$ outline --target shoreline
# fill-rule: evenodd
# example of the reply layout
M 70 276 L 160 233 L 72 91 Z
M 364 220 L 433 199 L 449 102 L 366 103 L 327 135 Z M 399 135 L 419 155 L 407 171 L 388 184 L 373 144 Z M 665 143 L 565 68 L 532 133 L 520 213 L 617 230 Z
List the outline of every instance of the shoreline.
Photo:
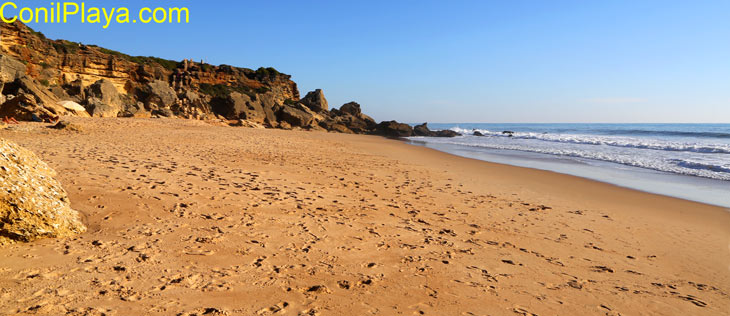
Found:
M 570 173 L 572 172 L 558 169 L 570 169 L 564 166 L 558 167 L 545 163 L 543 167 L 533 166 L 529 166 L 526 161 L 531 158 L 523 158 L 516 163 L 512 164 L 507 162 L 488 160 L 490 158 L 477 158 L 476 156 L 480 154 L 485 154 L 488 156 L 508 156 L 503 154 L 487 152 L 482 153 L 478 152 L 470 156 L 466 153 L 463 155 L 451 152 L 447 149 L 439 149 L 439 144 L 432 144 L 416 139 L 403 139 L 404 143 L 419 147 L 423 147 L 459 157 L 473 159 L 481 161 L 503 165 L 550 172 L 577 177 L 645 193 L 678 199 L 723 208 L 730 212 L 730 205 L 713 204 L 708 198 L 698 197 L 693 198 L 674 195 L 665 188 L 664 192 L 656 191 L 652 192 L 646 187 L 659 182 L 659 180 L 642 178 L 641 181 L 645 184 L 631 186 L 631 184 L 627 184 L 628 180 L 619 181 L 607 174 L 611 170 L 606 170 L 602 167 L 590 166 L 596 169 L 604 169 L 602 174 L 590 176 L 590 175 L 581 175 L 580 172 Z M 654 177 L 658 177 L 684 179 L 683 185 L 689 185 L 688 181 L 725 182 L 721 180 L 678 174 L 674 174 L 666 172 L 638 167 L 617 164 L 615 165 L 651 173 Z M 530 152 L 521 152 L 517 150 L 503 150 L 509 152 L 515 151 L 517 156 L 521 154 L 530 155 L 544 155 L 556 161 L 552 164 L 579 164 L 581 163 L 566 160 L 562 162 L 561 157 L 553 157 L 548 154 L 538 154 Z M 597 163 L 606 164 L 615 164 L 614 162 L 596 161 Z M 441 147 L 453 146 L 455 150 L 459 150 L 457 145 L 447 145 Z M 676 194 L 679 189 L 674 187 L 672 190 Z M 630 174 L 634 174 L 630 171 L 621 171 Z M 700 189 L 694 189 L 696 192 Z
M 30 149 L 56 170 L 74 208 L 83 214 L 89 231 L 73 238 L 45 240 L 0 248 L 0 311 L 11 315 L 40 314 L 58 315 L 79 313 L 132 314 L 201 314 L 207 311 L 232 314 L 485 314 L 610 314 L 715 315 L 730 309 L 730 251 L 730 214 L 724 208 L 638 191 L 574 176 L 471 159 L 376 136 L 222 127 L 203 122 L 172 119 L 71 119 L 82 132 L 48 130 L 43 124 L 22 124 L 19 130 L 0 130 L 0 136 Z
M 571 190 L 580 191 L 592 191 L 589 200 L 596 199 L 600 201 L 617 205 L 623 205 L 627 203 L 617 202 L 610 202 L 595 194 L 600 191 L 608 190 L 619 194 L 621 198 L 625 198 L 633 203 L 638 202 L 643 205 L 656 202 L 661 202 L 663 206 L 676 204 L 667 208 L 675 212 L 682 207 L 697 207 L 705 215 L 716 213 L 727 219 L 723 222 L 710 221 L 730 231 L 730 226 L 724 226 L 730 223 L 730 208 L 671 196 L 648 192 L 579 176 L 546 170 L 487 161 L 458 155 L 423 146 L 408 145 L 405 140 L 396 140 L 407 146 L 422 149 L 437 155 L 442 155 L 448 159 L 462 160 L 476 167 L 480 164 L 486 164 L 482 169 L 492 171 L 502 169 L 501 174 L 509 176 L 499 180 L 504 181 L 515 187 L 540 187 L 537 193 L 557 194 L 565 200 Z M 569 182 L 569 186 L 558 188 L 540 182 L 539 178 L 546 178 Z M 532 174 L 527 184 L 508 180 L 510 173 L 519 175 Z M 507 188 L 502 194 L 509 193 Z M 651 210 L 654 207 L 646 207 Z

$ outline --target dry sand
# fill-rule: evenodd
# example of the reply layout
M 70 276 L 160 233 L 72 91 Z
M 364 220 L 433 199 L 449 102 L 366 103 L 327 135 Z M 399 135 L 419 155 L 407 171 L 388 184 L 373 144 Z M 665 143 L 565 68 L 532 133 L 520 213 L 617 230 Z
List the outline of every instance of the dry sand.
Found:
M 0 314 L 87 315 L 399 315 L 637 315 L 718 315 L 730 313 L 730 213 L 726 209 L 634 191 L 570 176 L 461 158 L 379 137 L 306 132 L 220 127 L 197 121 L 125 119 L 74 119 L 83 132 L 49 130 L 40 124 L 25 124 L 0 135 L 32 150 L 57 170 L 74 208 L 83 214 L 90 230 L 79 237 L 12 245 L 0 250 Z

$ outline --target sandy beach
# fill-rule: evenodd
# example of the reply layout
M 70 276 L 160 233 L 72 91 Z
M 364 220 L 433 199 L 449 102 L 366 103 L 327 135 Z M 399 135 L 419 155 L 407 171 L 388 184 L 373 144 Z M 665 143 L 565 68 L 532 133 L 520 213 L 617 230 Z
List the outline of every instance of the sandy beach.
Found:
M 172 119 L 99 119 L 69 118 L 82 132 L 53 130 L 40 123 L 26 123 L 0 132 L 0 136 L 33 151 L 56 170 L 74 208 L 82 214 L 89 231 L 76 237 L 10 245 L 0 250 L 0 315 L 676 315 L 721 315 L 730 313 L 730 210 L 631 190 L 576 177 L 462 158 L 376 136 L 226 127 L 200 121 Z

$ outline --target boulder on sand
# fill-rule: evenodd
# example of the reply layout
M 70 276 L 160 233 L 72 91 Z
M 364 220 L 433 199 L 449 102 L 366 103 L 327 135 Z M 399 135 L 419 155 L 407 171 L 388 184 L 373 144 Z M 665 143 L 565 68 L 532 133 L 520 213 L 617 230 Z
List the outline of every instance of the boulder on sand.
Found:
M 16 242 L 27 242 L 42 238 L 57 237 L 65 237 L 84 232 L 86 228 L 80 220 L 79 213 L 71 209 L 69 199 L 59 182 L 55 180 L 55 172 L 31 152 L 11 142 L 0 139 L 0 187 L 4 188 L 0 193 L 0 245 Z
M 165 108 L 169 108 L 174 105 L 178 99 L 177 95 L 167 82 L 159 80 L 155 80 L 155 81 L 148 83 L 146 87 L 144 88 L 144 92 L 147 96 L 145 102 L 147 108 L 152 110 Z
M 67 110 L 71 112 L 77 116 L 84 117 L 90 117 L 90 116 L 84 107 L 77 103 L 73 101 L 62 101 L 58 102 L 58 104 Z
M 236 120 L 241 119 L 259 124 L 263 124 L 270 122 L 269 115 L 258 100 L 254 100 L 251 96 L 238 92 L 231 92 L 224 96 L 215 98 L 211 101 L 211 105 L 213 112 L 230 120 Z M 270 116 L 274 118 L 273 111 Z
M 72 123 L 71 122 L 62 120 L 52 126 L 49 126 L 49 128 L 59 130 L 65 130 L 69 131 L 80 132 L 84 130 L 79 125 Z
M 86 111 L 84 107 L 77 103 L 72 101 L 61 101 L 57 103 L 68 110 L 76 111 L 77 112 Z
M 280 120 L 289 123 L 293 127 L 303 127 L 301 128 L 311 127 L 314 121 L 314 116 L 304 111 L 291 107 L 287 105 L 283 105 L 279 111 L 279 116 Z
M 96 82 L 87 88 L 85 93 L 87 97 L 86 104 L 86 108 L 89 114 L 94 117 L 117 117 L 120 112 L 124 109 L 123 99 L 118 91 L 111 81 L 103 79 Z

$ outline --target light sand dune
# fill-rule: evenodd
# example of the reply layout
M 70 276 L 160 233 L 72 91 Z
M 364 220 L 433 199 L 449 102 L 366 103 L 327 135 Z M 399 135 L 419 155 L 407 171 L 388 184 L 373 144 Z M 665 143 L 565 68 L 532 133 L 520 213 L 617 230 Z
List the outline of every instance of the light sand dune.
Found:
M 197 121 L 126 119 L 73 119 L 83 132 L 54 131 L 35 123 L 0 132 L 1 136 L 34 151 L 57 171 L 75 209 L 83 214 L 89 230 L 79 237 L 13 245 L 0 250 L 0 314 L 83 315 L 516 315 L 718 315 L 730 313 L 730 212 L 720 208 L 630 190 L 575 177 L 466 159 L 373 136 L 220 127 Z

